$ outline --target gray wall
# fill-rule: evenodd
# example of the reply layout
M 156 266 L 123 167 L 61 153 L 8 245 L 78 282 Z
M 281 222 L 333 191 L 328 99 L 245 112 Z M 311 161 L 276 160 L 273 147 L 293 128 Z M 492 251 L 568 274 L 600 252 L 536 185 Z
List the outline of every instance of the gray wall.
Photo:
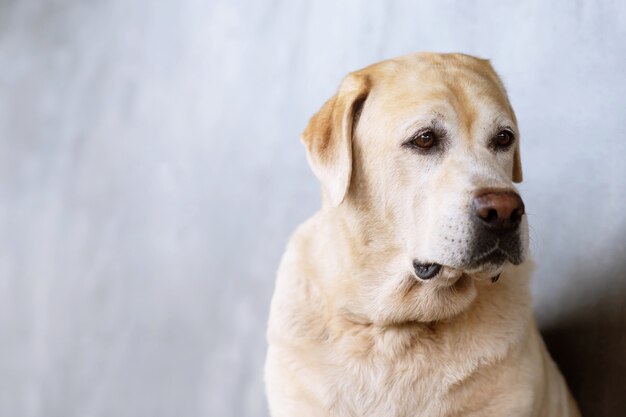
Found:
M 291 230 L 317 209 L 319 192 L 298 137 L 311 114 L 331 95 L 344 73 L 381 59 L 418 50 L 459 51 L 491 58 L 507 85 L 521 125 L 525 182 L 521 188 L 528 207 L 536 271 L 533 287 L 536 310 L 549 345 L 588 416 L 617 416 L 626 410 L 626 78 L 626 3 L 615 1 L 441 1 L 155 1 L 2 0 L 0 8 L 0 416 L 98 416 L 266 416 L 261 372 L 265 349 L 264 329 L 276 266 Z

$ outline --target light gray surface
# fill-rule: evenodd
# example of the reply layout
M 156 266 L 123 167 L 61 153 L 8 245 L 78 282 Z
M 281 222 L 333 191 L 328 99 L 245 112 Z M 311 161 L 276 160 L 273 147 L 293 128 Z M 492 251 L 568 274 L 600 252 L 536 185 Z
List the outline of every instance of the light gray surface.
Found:
M 612 1 L 497 2 L 267 1 L 71 1 L 3 0 L 0 9 L 0 416 L 99 416 L 266 416 L 261 371 L 265 351 L 264 328 L 276 267 L 289 233 L 318 207 L 318 185 L 309 170 L 298 137 L 311 114 L 331 95 L 344 73 L 379 60 L 417 50 L 460 51 L 491 58 L 506 83 L 521 125 L 525 182 L 521 188 L 528 207 L 537 271 L 533 286 L 536 308 L 550 345 L 588 416 L 618 416 L 626 409 L 626 147 L 626 2 Z

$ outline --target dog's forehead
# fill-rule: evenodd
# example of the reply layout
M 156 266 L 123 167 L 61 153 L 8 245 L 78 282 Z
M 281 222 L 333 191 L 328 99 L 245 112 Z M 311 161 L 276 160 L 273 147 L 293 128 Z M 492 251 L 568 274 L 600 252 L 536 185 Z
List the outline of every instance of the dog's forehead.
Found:
M 371 93 L 372 107 L 377 113 L 387 115 L 399 124 L 408 119 L 452 118 L 467 130 L 471 130 L 478 120 L 498 117 L 508 119 L 515 124 L 515 118 L 502 83 L 488 61 L 460 54 L 415 54 L 388 61 L 365 69 L 373 81 L 374 87 Z

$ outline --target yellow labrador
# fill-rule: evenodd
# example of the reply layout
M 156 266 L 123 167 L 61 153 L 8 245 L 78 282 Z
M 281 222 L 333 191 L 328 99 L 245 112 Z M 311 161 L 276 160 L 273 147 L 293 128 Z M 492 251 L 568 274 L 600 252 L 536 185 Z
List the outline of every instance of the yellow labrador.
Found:
M 532 315 L 528 283 L 530 271 L 526 258 L 528 235 L 524 205 L 513 184 L 522 180 L 518 124 L 502 84 L 488 61 L 464 55 L 422 53 L 382 62 L 347 75 L 336 93 L 311 120 L 302 137 L 312 169 L 322 184 L 323 208 L 296 230 L 281 261 L 271 308 L 265 378 L 271 414 L 275 417 L 370 416 L 374 417 L 455 416 L 576 416 L 580 415 L 560 373 L 545 348 Z

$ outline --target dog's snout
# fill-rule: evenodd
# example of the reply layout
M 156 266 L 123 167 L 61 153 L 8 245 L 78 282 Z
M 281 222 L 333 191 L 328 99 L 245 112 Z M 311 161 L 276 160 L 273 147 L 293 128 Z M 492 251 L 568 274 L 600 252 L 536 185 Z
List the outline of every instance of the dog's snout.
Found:
M 472 203 L 474 213 L 481 223 L 489 229 L 498 232 L 505 232 L 514 230 L 518 227 L 525 212 L 524 204 L 520 196 L 514 191 L 505 191 L 483 190 L 476 193 Z

